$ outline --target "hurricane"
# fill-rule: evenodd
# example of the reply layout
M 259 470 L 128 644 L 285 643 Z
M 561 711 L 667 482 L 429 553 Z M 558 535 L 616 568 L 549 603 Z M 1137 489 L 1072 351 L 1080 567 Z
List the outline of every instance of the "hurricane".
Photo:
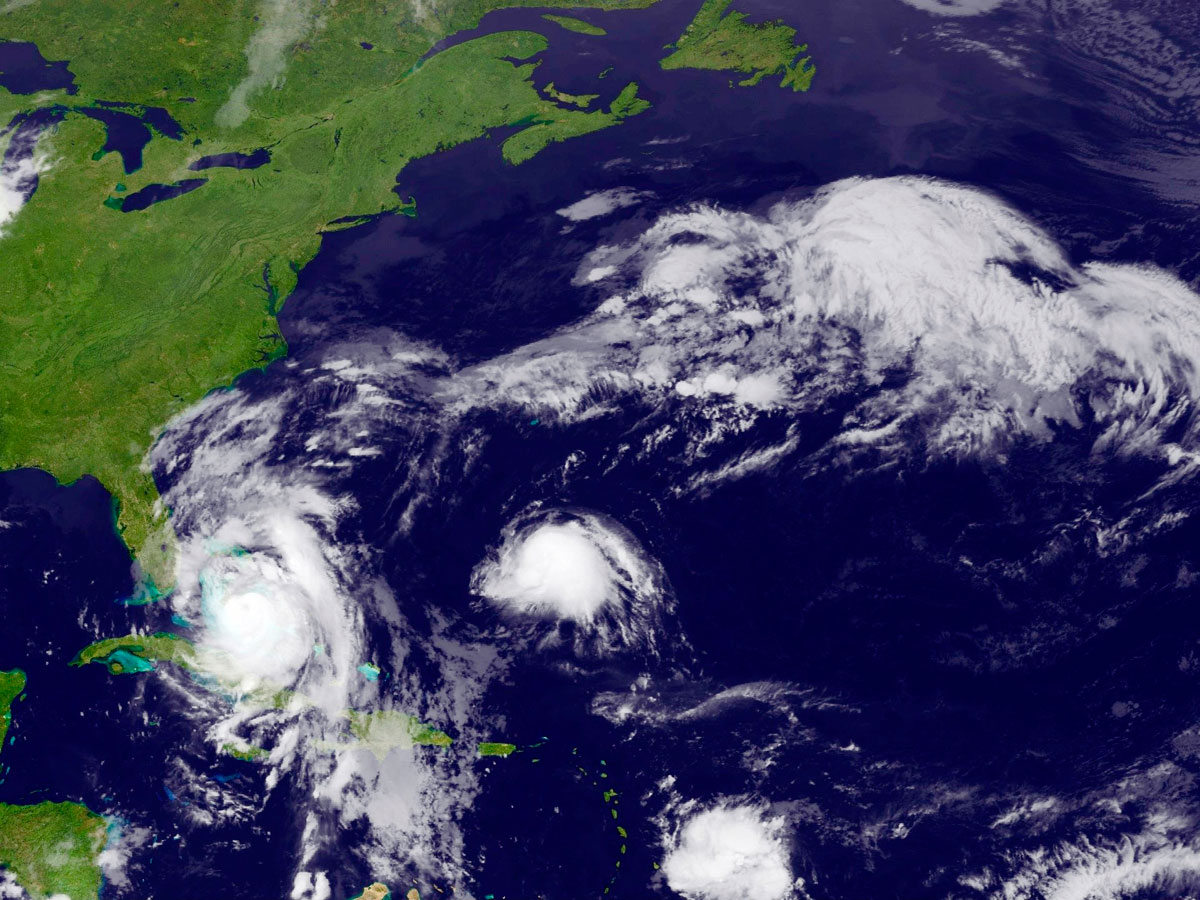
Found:
M 298 439 L 282 425 L 315 386 L 297 383 L 288 404 L 265 402 L 242 389 L 220 393 L 176 423 L 159 444 L 157 462 L 169 475 L 179 537 L 172 609 L 195 653 L 171 679 L 212 750 L 261 760 L 268 768 L 260 804 L 276 792 L 296 797 L 305 824 L 296 862 L 294 897 L 317 898 L 329 891 L 328 854 L 343 827 L 364 828 L 369 837 L 359 850 L 381 878 L 405 872 L 461 872 L 461 832 L 436 824 L 469 804 L 478 784 L 461 758 L 430 751 L 411 737 L 428 720 L 456 734 L 477 732 L 473 706 L 487 683 L 486 668 L 474 669 L 450 638 L 422 648 L 393 595 L 367 563 L 371 551 L 338 532 L 356 502 L 342 490 L 346 472 L 338 467 L 289 468 L 271 465 L 284 443 Z M 373 406 L 357 407 L 352 398 L 348 410 L 356 431 L 343 435 L 344 417 L 334 410 L 299 439 L 350 460 L 371 458 L 350 454 Z M 239 788 L 231 783 L 219 791 L 191 798 L 198 823 L 217 822 L 205 808 L 244 818 L 251 810 L 229 803 Z M 427 678 L 454 680 L 461 688 L 443 698 L 429 692 Z M 388 624 L 382 634 L 367 627 L 367 616 Z M 412 666 L 420 654 L 435 674 Z M 326 377 L 345 369 L 334 364 Z

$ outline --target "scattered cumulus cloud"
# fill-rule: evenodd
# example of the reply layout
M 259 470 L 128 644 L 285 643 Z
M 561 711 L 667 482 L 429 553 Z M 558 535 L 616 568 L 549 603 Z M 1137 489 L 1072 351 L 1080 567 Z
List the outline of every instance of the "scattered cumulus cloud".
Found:
M 123 824 L 114 824 L 109 825 L 106 845 L 97 858 L 97 862 L 103 873 L 105 882 L 119 889 L 128 888 L 129 880 L 127 869 L 133 853 L 151 842 L 153 835 L 149 829 Z
M 1200 420 L 1192 415 L 1200 389 L 1200 297 L 1173 275 L 1155 267 L 1071 262 L 1048 234 L 997 197 L 932 178 L 842 180 L 806 199 L 782 201 L 760 216 L 700 204 L 661 217 L 636 238 L 596 248 L 580 264 L 575 283 L 600 295 L 594 312 L 577 323 L 505 354 L 465 367 L 429 348 L 408 347 L 368 365 L 339 357 L 313 373 L 356 388 L 340 413 L 347 432 L 337 439 L 314 434 L 310 467 L 348 467 L 365 457 L 361 421 L 420 401 L 444 423 L 460 422 L 483 409 L 516 408 L 553 426 L 642 409 L 648 415 L 669 414 L 632 458 L 642 458 L 667 441 L 687 467 L 672 490 L 690 492 L 778 465 L 801 446 L 802 415 L 840 408 L 843 425 L 813 457 L 814 463 L 871 459 L 877 464 L 913 452 L 952 457 L 996 455 L 1016 439 L 1051 440 L 1059 427 L 1088 428 L 1096 453 L 1142 454 L 1166 461 L 1178 476 L 1200 465 Z M 777 423 L 793 422 L 768 445 L 742 443 L 736 458 L 716 448 L 768 421 Z
M 29 900 L 29 896 L 20 886 L 13 875 L 7 870 L 0 869 L 0 900 Z
M 1111 785 L 1072 798 L 1036 796 L 1018 797 L 992 825 L 1002 843 L 996 864 L 961 876 L 959 884 L 977 896 L 998 900 L 1118 900 L 1143 896 L 1200 897 L 1200 841 L 1197 837 L 1198 810 L 1195 801 L 1196 776 L 1171 761 L 1143 763 Z
M 921 430 L 931 452 L 951 455 L 990 453 L 1017 434 L 1049 439 L 1056 423 L 1099 425 L 1096 449 L 1162 454 L 1191 463 L 1198 433 L 1190 426 L 1178 445 L 1163 444 L 1165 431 L 1188 419 L 1200 389 L 1200 300 L 1171 273 L 1148 267 L 1069 262 L 1051 237 L 1001 201 L 983 192 L 930 179 L 902 178 L 839 181 L 805 201 L 779 203 L 764 217 L 703 206 L 662 217 L 633 242 L 599 248 L 582 263 L 577 280 L 608 294 L 591 317 L 557 334 L 456 374 L 445 382 L 444 394 L 464 408 L 508 402 L 566 419 L 595 414 L 598 398 L 635 395 L 654 405 L 675 401 L 703 416 L 713 432 L 742 431 L 766 412 L 819 410 L 837 399 L 858 398 L 838 442 L 845 447 L 908 448 L 913 427 Z
M 1025 855 L 1025 865 L 1018 873 L 986 893 L 996 900 L 1117 900 L 1137 896 L 1195 897 L 1200 889 L 1200 847 L 1192 836 L 1170 836 L 1154 830 L 1111 839 L 1085 837 L 1032 851 Z M 966 882 L 978 888 L 990 883 L 978 878 Z

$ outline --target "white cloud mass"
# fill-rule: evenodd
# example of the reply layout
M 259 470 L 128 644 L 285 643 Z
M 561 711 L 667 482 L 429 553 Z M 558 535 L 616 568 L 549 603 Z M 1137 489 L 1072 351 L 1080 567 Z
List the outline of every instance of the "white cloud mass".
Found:
M 505 607 L 536 615 L 547 615 L 587 622 L 593 619 L 602 606 L 615 599 L 617 574 L 611 562 L 577 522 L 541 525 L 519 539 L 515 546 L 503 548 L 497 565 L 484 573 L 479 588 L 488 598 Z
M 577 222 L 609 215 L 621 208 L 636 205 L 650 195 L 646 192 L 640 192 L 630 188 L 621 187 L 592 193 L 580 200 L 564 208 L 557 210 L 557 214 L 573 222 Z
M 670 887 L 690 900 L 782 900 L 792 894 L 794 881 L 788 863 L 788 851 L 783 837 L 784 819 L 777 817 L 773 818 L 764 810 L 750 805 L 720 805 L 694 815 L 684 823 L 673 846 L 669 847 L 661 868 Z
M 798 414 L 850 399 L 853 405 L 837 443 L 846 448 L 907 450 L 919 442 L 935 455 L 991 453 L 1018 434 L 1048 440 L 1056 423 L 1093 428 L 1096 451 L 1147 452 L 1190 463 L 1198 438 L 1189 414 L 1200 391 L 1200 298 L 1175 276 L 1153 267 L 1070 262 L 1050 236 L 998 199 L 979 191 L 921 177 L 839 181 L 804 201 L 778 203 L 765 218 L 701 205 L 662 218 L 632 243 L 598 248 L 580 265 L 579 284 L 593 283 L 608 294 L 594 314 L 570 329 L 454 375 L 445 391 L 464 408 L 508 402 L 567 420 L 597 413 L 597 406 L 632 393 L 652 403 L 677 402 L 703 416 L 709 436 L 743 430 L 764 413 L 784 408 Z M 1166 432 L 1181 423 L 1175 443 L 1163 443 Z
M 50 165 L 50 158 L 44 147 L 34 149 L 37 134 L 22 136 L 18 129 L 14 129 L 0 147 L 0 157 L 10 156 L 14 157 L 0 165 L 0 238 L 4 235 L 6 226 L 14 219 L 26 202 L 39 174 L 47 170 Z
M 1000 6 L 1006 0 L 902 0 L 907 4 L 924 11 L 944 16 L 967 16 L 983 14 Z
M 521 516 L 505 528 L 498 547 L 474 568 L 470 589 L 508 614 L 552 621 L 571 620 L 583 626 L 575 636 L 578 651 L 604 653 L 620 649 L 654 650 L 668 634 L 667 621 L 673 612 L 674 600 L 658 563 L 648 556 L 632 534 L 611 519 L 586 511 L 547 510 Z M 680 647 L 687 643 L 681 636 L 675 641 Z

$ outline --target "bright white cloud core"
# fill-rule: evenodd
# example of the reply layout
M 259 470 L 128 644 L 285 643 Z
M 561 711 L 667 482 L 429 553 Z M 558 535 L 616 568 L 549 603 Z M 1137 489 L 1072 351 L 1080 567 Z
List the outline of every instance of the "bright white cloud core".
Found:
M 686 897 L 696 900 L 781 900 L 791 893 L 794 881 L 788 866 L 786 847 L 781 836 L 784 821 L 780 818 L 769 818 L 764 810 L 751 806 L 721 806 L 698 813 L 687 821 L 680 832 L 677 843 L 666 856 L 662 869 L 671 888 Z
M 559 524 L 543 524 L 509 542 L 501 551 L 498 561 L 486 573 L 480 584 L 480 592 L 500 606 L 522 613 L 584 622 L 592 620 L 603 607 L 616 598 L 618 575 L 597 542 L 597 536 L 577 520 Z

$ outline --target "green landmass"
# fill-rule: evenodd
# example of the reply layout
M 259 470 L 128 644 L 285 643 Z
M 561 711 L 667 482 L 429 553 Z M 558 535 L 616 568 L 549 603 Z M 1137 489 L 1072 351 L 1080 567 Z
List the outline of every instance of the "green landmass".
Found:
M 377 882 L 368 886 L 358 895 L 350 900 L 388 900 L 391 896 L 390 889 L 382 883 Z
M 552 143 L 600 130 L 617 124 L 627 117 L 638 114 L 649 108 L 650 104 L 637 96 L 639 87 L 634 81 L 627 85 L 610 105 L 608 110 L 585 113 L 567 109 L 554 105 L 528 120 L 529 126 L 507 139 L 501 147 L 504 158 L 515 165 L 524 162 Z
M 7 869 L 26 892 L 36 900 L 43 900 L 55 896 L 65 896 L 73 900 L 95 900 L 99 895 L 102 875 L 96 860 L 105 842 L 106 821 L 80 804 L 45 802 L 34 805 L 18 806 L 0 803 L 0 866 Z
M 543 14 L 543 18 L 556 24 L 569 31 L 592 36 L 605 36 L 608 32 L 600 27 L 574 17 L 554 14 Z
M 780 20 L 763 23 L 749 23 L 744 12 L 728 11 L 732 0 L 705 0 L 698 14 L 675 44 L 668 47 L 673 52 L 661 61 L 662 69 L 679 69 L 686 68 L 735 71 L 749 74 L 748 78 L 738 82 L 739 86 L 754 86 L 766 77 L 782 74 L 781 87 L 790 87 L 795 91 L 806 91 L 810 88 L 815 72 L 805 44 L 797 44 L 797 31 Z
M 71 662 L 71 666 L 81 666 L 94 662 L 105 664 L 111 674 L 133 674 L 153 670 L 157 661 L 172 662 L 186 669 L 193 667 L 195 659 L 195 647 L 188 641 L 172 634 L 159 633 L 151 635 L 132 634 L 127 636 L 102 640 L 89 645 L 81 650 Z
M 12 717 L 11 712 L 12 703 L 19 697 L 26 685 L 26 677 L 24 672 L 18 668 L 7 672 L 0 671 L 0 752 L 2 752 Z
M 324 748 L 339 751 L 366 749 L 382 761 L 394 748 L 410 749 L 416 746 L 450 747 L 454 740 L 445 733 L 411 715 L 394 710 L 381 710 L 370 712 L 348 710 L 346 716 L 349 720 L 349 730 L 354 740 L 323 744 Z
M 482 742 L 478 744 L 477 750 L 480 757 L 506 757 L 515 752 L 517 748 L 515 744 L 496 742 Z
M 430 47 L 497 7 L 518 5 L 641 8 L 655 0 L 469 0 L 397 5 L 350 0 L 316 6 L 229 0 L 180 0 L 139 16 L 105 0 L 42 0 L 0 7 L 0 40 L 33 41 L 47 59 L 68 59 L 79 90 L 17 98 L 0 88 L 0 113 L 5 119 L 34 108 L 57 108 L 62 118 L 38 148 L 51 162 L 32 198 L 0 236 L 0 469 L 37 466 L 66 483 L 91 473 L 114 495 L 117 529 L 153 584 L 168 591 L 173 579 L 173 532 L 143 458 L 166 421 L 213 389 L 287 352 L 275 318 L 325 231 L 384 212 L 415 212 L 415 204 L 394 194 L 396 176 L 411 161 L 515 125 L 522 129 L 503 143 L 504 159 L 519 164 L 552 143 L 612 126 L 646 108 L 632 84 L 607 111 L 582 112 L 540 95 L 531 77 L 547 39 L 531 32 L 503 32 L 464 42 L 423 60 Z M 105 126 L 81 113 L 101 101 L 121 101 L 132 115 L 163 107 L 184 128 L 181 141 L 155 130 L 138 171 L 127 173 L 116 153 L 104 153 Z M 173 184 L 196 175 L 186 167 L 201 155 L 268 148 L 272 161 L 258 169 L 205 169 L 205 185 L 135 213 L 116 210 L 147 184 Z
M 269 752 L 263 748 L 251 745 L 242 748 L 230 743 L 224 743 L 221 748 L 221 752 L 243 761 L 254 762 L 269 756 Z
M 574 95 L 558 90 L 553 81 L 543 87 L 543 93 L 550 98 L 560 103 L 575 106 L 581 108 L 586 108 L 601 95 L 593 94 Z

